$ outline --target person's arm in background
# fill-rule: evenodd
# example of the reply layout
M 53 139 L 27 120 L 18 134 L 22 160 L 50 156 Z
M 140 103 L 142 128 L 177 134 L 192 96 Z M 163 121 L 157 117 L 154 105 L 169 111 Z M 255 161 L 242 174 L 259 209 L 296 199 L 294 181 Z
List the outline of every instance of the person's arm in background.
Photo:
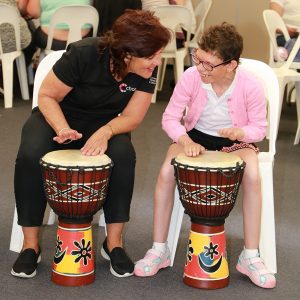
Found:
M 277 3 L 273 2 L 270 2 L 269 7 L 271 9 L 275 11 L 282 17 L 284 13 L 284 7 L 283 7 Z M 291 28 L 293 27 L 286 26 L 289 34 L 291 38 L 296 37 L 298 34 L 298 32 L 296 28 Z
M 32 18 L 37 19 L 40 17 L 40 0 L 18 0 L 17 3 L 18 7 L 20 11 L 23 16 Z
M 27 8 L 26 10 L 27 6 L 28 0 L 16 0 L 16 3 L 19 10 L 22 16 L 26 16 L 27 14 Z

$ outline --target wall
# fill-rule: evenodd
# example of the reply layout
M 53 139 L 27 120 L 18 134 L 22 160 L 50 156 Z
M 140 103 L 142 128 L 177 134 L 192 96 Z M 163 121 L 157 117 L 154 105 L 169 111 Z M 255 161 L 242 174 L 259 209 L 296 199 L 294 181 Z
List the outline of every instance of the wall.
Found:
M 216 24 L 219 24 L 224 21 L 234 24 L 242 35 L 244 39 L 244 50 L 242 55 L 243 57 L 252 58 L 268 62 L 269 44 L 269 40 L 262 16 L 262 11 L 268 8 L 269 0 L 213 0 L 213 3 L 205 22 L 205 27 Z M 193 0 L 194 5 L 200 0 Z

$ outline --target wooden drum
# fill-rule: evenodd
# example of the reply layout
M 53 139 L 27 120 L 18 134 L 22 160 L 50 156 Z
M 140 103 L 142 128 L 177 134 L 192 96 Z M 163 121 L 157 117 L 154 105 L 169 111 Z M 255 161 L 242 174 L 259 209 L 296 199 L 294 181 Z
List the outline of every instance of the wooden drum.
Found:
M 245 164 L 239 157 L 231 153 L 227 153 L 215 151 L 207 151 L 197 157 L 188 157 L 181 153 L 171 162 L 174 167 L 176 180 L 179 192 L 180 199 L 185 211 L 191 217 L 191 229 L 190 233 L 183 279 L 184 283 L 197 288 L 214 289 L 223 288 L 229 284 L 229 273 L 226 249 L 226 240 L 224 228 L 225 219 L 233 208 L 236 200 L 239 188 L 243 175 Z
M 46 198 L 50 206 L 59 217 L 59 221 L 57 233 L 56 248 L 52 268 L 52 281 L 59 285 L 70 286 L 79 286 L 89 284 L 95 280 L 94 265 L 94 257 L 92 243 L 92 229 L 91 224 L 93 216 L 97 211 L 101 209 L 106 198 L 111 171 L 113 164 L 110 158 L 106 155 L 96 156 L 85 156 L 81 154 L 79 150 L 60 150 L 47 153 L 40 161 Z

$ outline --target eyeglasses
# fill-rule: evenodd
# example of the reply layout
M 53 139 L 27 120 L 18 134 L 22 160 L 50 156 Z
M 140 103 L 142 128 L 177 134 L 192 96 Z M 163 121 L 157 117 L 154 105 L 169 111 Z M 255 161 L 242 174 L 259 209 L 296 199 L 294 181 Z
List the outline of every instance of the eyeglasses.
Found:
M 212 65 L 209 63 L 205 61 L 200 60 L 197 56 L 196 53 L 196 49 L 194 49 L 191 53 L 192 60 L 195 65 L 197 66 L 201 64 L 204 69 L 208 71 L 213 71 L 213 69 L 219 66 L 227 64 L 231 62 L 232 60 L 232 58 L 221 63 L 216 65 Z

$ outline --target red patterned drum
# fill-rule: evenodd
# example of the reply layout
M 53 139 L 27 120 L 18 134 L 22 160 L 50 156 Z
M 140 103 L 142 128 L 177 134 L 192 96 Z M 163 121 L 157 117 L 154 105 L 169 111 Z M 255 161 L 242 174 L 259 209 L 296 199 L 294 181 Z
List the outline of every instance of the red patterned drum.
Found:
M 245 163 L 237 156 L 231 153 L 207 151 L 197 157 L 188 157 L 183 154 L 178 155 L 172 162 L 175 171 L 175 175 L 181 202 L 185 209 L 185 212 L 190 216 L 192 224 L 190 233 L 183 279 L 184 283 L 193 287 L 211 289 L 223 288 L 229 284 L 229 273 L 226 249 L 226 240 L 224 228 L 225 218 L 227 217 L 234 206 L 245 167 Z
M 93 282 L 95 278 L 94 269 L 94 257 L 92 243 L 92 235 L 91 222 L 94 214 L 101 209 L 106 198 L 111 171 L 113 164 L 109 157 L 105 155 L 99 156 L 85 156 L 81 154 L 79 150 L 61 150 L 48 153 L 40 159 L 40 163 L 42 171 L 44 186 L 47 200 L 50 206 L 59 217 L 59 223 L 57 233 L 56 249 L 53 262 L 52 271 L 52 281 L 60 285 L 71 286 L 79 286 L 88 284 Z

